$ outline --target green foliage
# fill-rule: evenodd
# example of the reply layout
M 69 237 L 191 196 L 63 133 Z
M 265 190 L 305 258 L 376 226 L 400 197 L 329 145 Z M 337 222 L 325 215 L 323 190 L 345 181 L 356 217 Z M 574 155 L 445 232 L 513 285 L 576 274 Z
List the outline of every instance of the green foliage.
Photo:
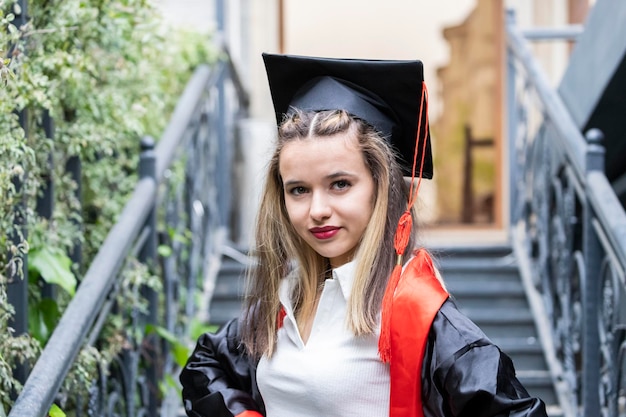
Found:
M 173 357 L 176 364 L 181 367 L 184 366 L 191 352 L 190 351 L 187 344 L 180 340 L 178 336 L 170 332 L 166 329 L 162 327 L 158 326 L 148 325 L 146 328 L 146 333 L 149 334 L 156 333 L 162 338 L 167 341 L 170 346 Z
M 28 267 L 30 272 L 34 272 L 31 276 L 41 277 L 47 284 L 56 284 L 70 295 L 74 295 L 77 283 L 76 278 L 71 270 L 71 259 L 63 253 L 51 247 L 43 247 L 39 249 L 31 249 L 29 252 Z
M 190 321 L 189 340 L 183 340 L 178 336 L 170 332 L 166 329 L 160 326 L 150 325 L 146 326 L 146 334 L 156 334 L 167 342 L 172 356 L 176 365 L 181 368 L 185 366 L 188 359 L 192 352 L 190 348 L 190 341 L 196 341 L 203 333 L 213 333 L 218 329 L 218 325 L 206 324 L 194 317 Z M 178 393 L 177 396 L 180 397 L 180 384 L 170 375 L 165 375 L 164 380 L 159 383 L 159 388 L 162 393 L 172 390 Z
M 14 310 L 7 301 L 6 286 L 10 280 L 24 279 L 24 259 L 28 254 L 30 335 L 0 338 L 0 411 L 10 408 L 9 392 L 19 392 L 20 384 L 11 377 L 11 369 L 18 363 L 33 363 L 74 291 L 79 280 L 111 228 L 135 185 L 140 138 L 145 135 L 159 137 L 192 70 L 200 63 L 209 63 L 217 59 L 206 34 L 176 30 L 167 27 L 150 0 L 28 0 L 29 22 L 17 26 L 21 12 L 16 0 L 0 0 L 0 229 L 4 231 L 0 236 L 0 335 L 12 334 L 8 324 Z M 113 318 L 104 337 L 107 342 L 97 354 L 81 355 L 76 372 L 68 380 L 78 383 L 88 380 L 87 374 L 94 371 L 94 363 L 104 360 L 119 351 L 126 326 L 123 318 Z M 121 298 L 142 307 L 145 303 L 137 289 L 144 285 L 159 287 L 153 271 L 133 265 L 125 273 Z M 53 183 L 53 211 L 47 216 L 38 210 L 37 201 L 48 182 Z M 43 282 L 54 284 L 62 290 L 56 300 L 41 299 L 39 288 Z M 80 178 L 74 178 L 65 167 L 78 158 L 82 164 Z M 67 255 L 78 248 L 82 251 L 83 264 L 72 264 Z M 46 116 L 53 120 L 53 132 L 45 131 Z
M 175 361 L 178 366 L 183 367 L 185 364 L 191 353 L 189 346 L 189 341 L 180 339 L 180 337 L 159 326 L 148 325 L 146 328 L 146 333 L 149 334 L 155 333 L 169 343 Z M 190 339 L 193 341 L 197 340 L 203 333 L 214 333 L 217 329 L 217 325 L 205 324 L 194 317 L 190 322 Z
M 34 363 L 40 354 L 40 346 L 37 341 L 25 335 L 13 337 L 4 337 L 0 344 L 0 403 L 7 406 L 11 404 L 10 392 L 20 392 L 22 385 L 12 377 L 12 368 L 15 364 L 24 363 Z
M 49 411 L 49 417 L 66 417 L 66 413 L 59 407 L 55 404 L 54 403 Z
M 51 408 L 50 406 L 50 410 L 47 414 L 51 417 L 65 417 L 66 415 L 59 407 L 58 405 L 54 404 L 53 403 Z

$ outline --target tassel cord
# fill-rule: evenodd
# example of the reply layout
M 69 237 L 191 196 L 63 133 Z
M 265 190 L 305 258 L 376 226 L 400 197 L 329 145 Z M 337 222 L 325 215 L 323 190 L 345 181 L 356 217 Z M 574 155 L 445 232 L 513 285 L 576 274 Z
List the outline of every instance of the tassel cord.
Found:
M 421 101 L 424 105 L 420 107 L 418 118 L 418 126 L 415 146 L 409 195 L 406 211 L 400 217 L 394 237 L 394 248 L 397 256 L 397 260 L 389 280 L 382 300 L 381 325 L 381 333 L 379 339 L 379 354 L 381 359 L 385 364 L 391 361 L 391 320 L 393 297 L 401 277 L 403 262 L 403 256 L 408 244 L 411 234 L 413 222 L 411 211 L 417 197 L 421 183 L 428 136 L 428 118 L 426 118 L 424 133 L 422 133 L 422 123 L 423 111 L 427 116 L 428 96 L 425 82 L 423 82 Z M 416 188 L 414 185 L 417 163 L 417 157 L 419 149 L 419 139 L 424 136 L 421 152 L 421 156 L 418 182 Z

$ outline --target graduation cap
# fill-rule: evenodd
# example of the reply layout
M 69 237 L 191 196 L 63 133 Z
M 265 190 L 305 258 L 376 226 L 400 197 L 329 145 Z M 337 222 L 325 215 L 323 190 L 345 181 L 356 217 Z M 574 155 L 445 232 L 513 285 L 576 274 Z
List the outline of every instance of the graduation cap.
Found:
M 400 156 L 400 161 L 405 176 L 412 176 L 412 167 L 415 160 L 423 178 L 433 178 L 433 168 L 422 61 L 416 60 L 372 60 L 325 58 L 290 55 L 264 54 L 263 56 L 278 125 L 295 108 L 305 111 L 344 110 L 370 124 L 385 137 Z M 414 174 L 420 176 L 419 171 Z

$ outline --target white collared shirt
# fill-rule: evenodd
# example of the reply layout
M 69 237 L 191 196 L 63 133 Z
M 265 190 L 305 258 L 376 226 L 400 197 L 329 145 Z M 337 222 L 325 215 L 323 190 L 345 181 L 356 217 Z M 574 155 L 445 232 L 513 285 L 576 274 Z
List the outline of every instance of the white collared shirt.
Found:
M 346 311 L 354 277 L 355 261 L 333 270 L 333 279 L 326 279 L 307 344 L 303 342 L 298 330 L 289 296 L 293 278 L 285 278 L 281 284 L 280 299 L 287 313 L 282 326 L 277 332 L 277 348 L 271 359 L 262 356 L 257 369 L 257 382 L 266 407 L 267 417 L 339 417 L 358 416 L 381 417 L 389 415 L 390 378 L 388 365 L 381 362 L 378 355 L 378 333 L 356 338 L 346 325 Z

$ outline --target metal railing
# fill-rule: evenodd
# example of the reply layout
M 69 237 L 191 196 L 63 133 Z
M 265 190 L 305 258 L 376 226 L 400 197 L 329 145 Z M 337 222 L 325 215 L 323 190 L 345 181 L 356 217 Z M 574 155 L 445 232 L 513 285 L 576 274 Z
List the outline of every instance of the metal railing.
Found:
M 580 133 L 555 90 L 549 84 L 521 31 L 516 27 L 513 14 L 509 12 L 506 27 L 507 55 L 507 83 L 511 213 L 513 243 L 552 375 L 565 416 L 601 416 L 616 417 L 624 414 L 626 394 L 626 215 L 604 173 L 604 151 L 601 132 L 595 129 Z M 564 36 L 570 39 L 575 31 L 567 30 Z
M 158 383 L 163 376 L 174 374 L 176 366 L 165 343 L 145 330 L 147 325 L 158 326 L 182 338 L 187 334 L 190 320 L 198 308 L 198 292 L 202 290 L 205 280 L 217 271 L 221 246 L 228 237 L 231 192 L 232 160 L 234 153 L 237 119 L 247 115 L 248 99 L 225 47 L 221 45 L 222 59 L 213 66 L 199 66 L 188 83 L 162 136 L 155 147 L 151 137 L 141 140 L 140 179 L 120 216 L 95 257 L 75 294 L 29 375 L 9 414 L 10 417 L 46 416 L 52 404 L 72 404 L 74 415 L 131 416 L 158 415 L 161 400 Z M 91 346 L 100 346 L 104 324 L 113 314 L 124 315 L 132 325 L 126 332 L 122 350 L 108 363 L 99 365 L 98 377 L 93 379 L 84 398 L 72 398 L 76 393 L 60 391 L 63 383 L 82 350 Z M 136 289 L 123 287 L 121 275 L 135 259 L 147 265 L 150 272 L 160 276 L 160 290 L 146 286 Z M 147 308 L 119 305 L 118 296 L 125 291 L 139 291 L 147 302 Z M 159 256 L 158 245 L 170 248 L 170 255 Z

